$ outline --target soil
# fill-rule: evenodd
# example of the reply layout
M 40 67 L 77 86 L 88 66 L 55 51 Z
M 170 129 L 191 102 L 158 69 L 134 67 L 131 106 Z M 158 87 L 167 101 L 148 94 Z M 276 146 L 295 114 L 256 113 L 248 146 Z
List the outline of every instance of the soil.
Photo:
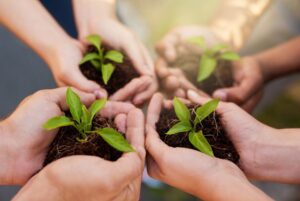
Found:
M 87 142 L 77 142 L 76 137 L 80 136 L 79 132 L 75 128 L 71 127 L 62 127 L 59 131 L 53 142 L 51 144 L 45 160 L 44 162 L 44 166 L 58 159 L 69 156 L 76 155 L 84 155 L 97 156 L 110 161 L 115 161 L 122 156 L 122 152 L 118 151 L 113 148 L 107 143 L 98 135 L 94 134 L 90 134 L 87 139 Z M 112 119 L 103 118 L 98 115 L 94 118 L 92 127 L 93 129 L 98 128 L 110 127 L 111 128 L 117 129 Z
M 201 57 L 201 53 L 198 48 L 194 48 L 193 46 L 187 45 L 177 49 L 178 57 L 174 62 L 170 63 L 170 66 L 180 68 L 184 73 L 187 79 L 191 82 L 198 88 L 211 95 L 216 89 L 233 86 L 232 66 L 231 62 L 222 60 L 218 62 L 215 72 L 207 79 L 202 82 L 197 82 L 198 68 Z
M 122 88 L 127 84 L 133 79 L 137 77 L 139 77 L 139 73 L 135 70 L 131 61 L 126 54 L 122 52 L 124 56 L 124 62 L 120 64 L 118 64 L 120 63 L 110 62 L 116 66 L 116 68 L 111 77 L 107 85 L 105 85 L 102 79 L 102 75 L 101 71 L 96 70 L 94 66 L 89 62 L 83 63 L 85 64 L 80 65 L 80 69 L 84 76 L 91 80 L 95 81 L 107 91 L 109 95 L 113 94 L 117 91 Z M 91 45 L 88 49 L 87 53 L 94 52 L 97 50 L 93 47 Z M 105 52 L 112 49 L 108 46 L 103 46 Z
M 228 160 L 238 164 L 239 159 L 239 155 L 236 150 L 233 144 L 228 137 L 225 132 L 221 125 L 220 121 L 217 115 L 214 113 L 201 122 L 201 125 L 198 126 L 197 130 L 202 130 L 204 135 L 207 139 L 211 146 L 213 150 L 215 157 Z M 167 131 L 174 125 L 179 122 L 173 109 L 163 109 L 160 115 L 160 119 L 156 124 L 156 128 L 159 134 L 161 139 L 168 145 L 172 147 L 183 147 L 192 149 L 197 150 L 189 141 L 188 136 L 188 132 L 171 135 L 166 135 Z M 192 115 L 192 120 L 195 116 L 194 112 L 196 107 L 198 106 L 188 107 Z

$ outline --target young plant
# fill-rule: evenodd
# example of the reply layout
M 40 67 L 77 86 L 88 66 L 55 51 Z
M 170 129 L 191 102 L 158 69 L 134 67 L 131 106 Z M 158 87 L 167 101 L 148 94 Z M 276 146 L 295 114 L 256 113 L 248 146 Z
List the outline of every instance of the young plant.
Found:
M 177 98 L 175 97 L 173 101 L 174 109 L 179 122 L 172 126 L 166 134 L 167 135 L 171 135 L 188 132 L 188 135 L 190 143 L 197 149 L 202 152 L 210 156 L 214 156 L 213 151 L 210 145 L 204 135 L 202 131 L 203 130 L 197 130 L 197 126 L 206 118 L 213 112 L 214 112 L 218 105 L 219 101 L 218 99 L 214 99 L 201 106 L 197 108 L 196 109 L 195 114 L 195 118 L 191 120 L 191 114 L 187 106 Z
M 225 44 L 219 44 L 215 45 L 212 47 L 206 47 L 205 41 L 203 37 L 199 36 L 197 37 L 193 37 L 188 39 L 188 43 L 189 42 L 199 47 L 204 49 L 203 53 L 201 56 L 199 64 L 197 80 L 199 82 L 201 82 L 205 80 L 210 77 L 217 67 L 218 61 L 223 60 L 231 61 L 235 61 L 240 59 L 240 56 L 236 53 L 230 50 L 230 49 L 229 45 Z
M 54 117 L 50 119 L 43 125 L 44 129 L 49 130 L 57 129 L 57 128 L 69 126 L 73 126 L 80 134 L 76 139 L 78 141 L 83 143 L 87 141 L 88 135 L 95 133 L 102 137 L 108 144 L 117 150 L 123 152 L 130 152 L 135 150 L 131 146 L 126 140 L 119 132 L 112 128 L 99 128 L 92 131 L 92 122 L 94 117 L 105 105 L 107 101 L 106 99 L 97 100 L 87 109 L 85 105 L 81 103 L 79 96 L 68 87 L 66 94 L 66 101 L 71 113 L 70 117 L 66 116 L 60 116 Z
M 124 57 L 122 53 L 118 51 L 114 50 L 110 50 L 106 52 L 105 53 L 104 49 L 101 44 L 102 42 L 101 37 L 97 35 L 90 35 L 86 37 L 86 39 L 90 44 L 96 48 L 97 52 L 92 52 L 85 55 L 80 62 L 80 65 L 85 64 L 83 63 L 90 62 L 94 66 L 96 70 L 101 72 L 102 74 L 102 78 L 105 85 L 107 85 L 107 84 L 111 77 L 116 67 L 115 66 L 112 62 L 119 63 L 123 63 L 123 59 Z

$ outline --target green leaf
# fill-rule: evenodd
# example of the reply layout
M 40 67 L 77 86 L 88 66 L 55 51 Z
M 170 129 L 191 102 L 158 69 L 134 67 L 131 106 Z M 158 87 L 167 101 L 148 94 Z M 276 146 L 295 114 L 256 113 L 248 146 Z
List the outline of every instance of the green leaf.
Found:
M 86 106 L 82 104 L 82 111 L 81 122 L 81 126 L 83 126 L 85 131 L 89 131 L 91 128 L 90 116 L 90 112 L 87 110 Z
M 197 132 L 193 132 L 193 131 L 189 133 L 189 140 L 193 146 L 199 150 L 200 151 L 210 156 L 214 156 L 213 150 L 212 149 L 210 145 L 204 135 L 202 131 Z
M 180 122 L 171 127 L 167 133 L 165 134 L 167 135 L 171 135 L 180 133 L 185 132 L 187 132 L 191 130 L 192 128 L 192 127 L 189 121 L 187 122 Z
M 74 122 L 72 120 L 65 116 L 56 116 L 58 117 L 54 117 L 48 120 L 43 126 L 43 128 L 47 130 L 51 130 L 62 127 L 69 126 L 74 126 Z
M 70 87 L 67 89 L 66 96 L 66 100 L 70 110 L 72 116 L 74 120 L 80 123 L 80 121 L 82 113 L 82 109 L 81 105 L 82 105 L 79 97 L 75 92 L 74 93 Z
M 239 60 L 240 58 L 240 57 L 237 53 L 233 52 L 226 52 L 222 54 L 221 54 L 220 58 L 225 60 L 234 61 Z
M 94 46 L 95 46 L 100 53 L 101 50 L 101 37 L 97 35 L 93 35 L 95 34 L 91 35 L 90 35 L 86 37 L 86 40 Z
M 215 111 L 218 105 L 220 100 L 218 99 L 214 99 L 210 101 L 201 106 L 196 109 L 196 116 L 194 122 L 194 126 L 195 126 L 200 122 L 204 120 L 206 118 L 212 113 Z
M 204 47 L 205 43 L 205 41 L 204 37 L 200 36 L 198 36 L 194 37 L 188 38 L 187 42 L 188 40 L 188 42 L 196 45 L 200 47 Z
M 85 55 L 82 59 L 79 64 L 81 65 L 89 61 L 90 61 L 94 60 L 99 59 L 99 55 L 96 53 L 89 53 Z
M 103 81 L 105 84 L 106 86 L 115 69 L 115 66 L 110 63 L 107 64 L 103 64 L 101 69 L 102 73 L 102 77 Z
M 175 97 L 173 101 L 174 108 L 176 115 L 180 121 L 185 122 L 189 122 L 190 120 L 190 112 L 186 105 L 176 97 Z
M 211 75 L 214 71 L 217 65 L 217 63 L 216 59 L 205 54 L 203 54 L 201 58 L 199 68 L 197 80 L 199 82 L 203 81 L 209 77 L 211 76 Z
M 104 97 L 103 99 L 97 100 L 91 105 L 89 109 L 90 115 L 90 121 L 92 121 L 94 117 L 105 105 L 107 101 L 106 97 L 105 99 Z
M 101 71 L 101 63 L 99 61 L 101 60 L 92 60 L 90 61 L 95 68 L 96 70 Z
M 110 128 L 104 128 L 102 129 L 96 130 L 96 133 L 100 135 L 108 144 L 117 150 L 123 152 L 131 152 L 135 150 L 132 147 L 124 137 L 124 136 L 114 129 Z
M 226 49 L 228 49 L 230 46 L 226 44 L 218 44 L 216 45 L 211 48 L 211 52 L 214 54 Z
M 112 50 L 108 51 L 105 55 L 105 59 L 108 59 L 117 63 L 122 63 L 123 61 L 124 56 L 123 55 L 121 52 L 115 50 Z

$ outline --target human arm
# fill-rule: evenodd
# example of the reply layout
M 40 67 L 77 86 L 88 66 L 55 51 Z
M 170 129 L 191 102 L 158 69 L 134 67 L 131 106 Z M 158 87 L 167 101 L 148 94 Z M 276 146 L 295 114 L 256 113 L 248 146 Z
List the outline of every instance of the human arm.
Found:
M 116 49 L 124 52 L 131 59 L 134 68 L 141 76 L 133 80 L 120 90 L 110 97 L 111 100 L 120 101 L 126 101 L 132 99 L 133 103 L 138 105 L 143 103 L 151 97 L 157 88 L 157 83 L 154 71 L 153 61 L 148 52 L 137 36 L 117 19 L 115 8 L 115 0 L 73 0 L 73 4 L 77 28 L 79 35 L 79 40 L 85 43 L 86 36 L 93 34 L 97 34 L 101 36 L 104 44 L 106 44 Z
M 155 125 L 159 118 L 161 109 L 164 105 L 162 96 L 156 94 L 150 102 L 147 118 L 146 137 L 146 148 L 149 153 L 149 156 L 147 160 L 147 167 L 149 175 L 166 183 L 174 187 L 178 188 L 199 198 L 210 201 L 217 200 L 271 200 L 262 192 L 253 186 L 246 178 L 242 171 L 234 164 L 228 161 L 210 157 L 197 151 L 185 148 L 173 148 L 168 146 L 160 140 L 158 134 L 155 129 Z
M 25 185 L 13 200 L 15 201 L 24 200 L 40 200 L 75 201 L 84 200 L 88 201 L 97 200 L 108 201 L 112 200 L 129 201 L 138 201 L 140 193 L 141 177 L 143 171 L 145 154 L 144 145 L 144 119 L 143 114 L 140 110 L 132 109 L 123 120 L 126 126 L 126 138 L 135 149 L 135 152 L 125 153 L 117 161 L 113 162 L 107 161 L 97 157 L 91 156 L 73 156 L 64 158 L 56 161 L 48 165 Z
M 41 4 L 41 2 L 34 0 L 19 1 L 15 0 L 5 1 L 7 0 L 0 0 L 0 23 L 2 24 L 15 34 L 38 54 L 47 63 L 53 74 L 56 82 L 60 86 L 73 86 L 81 90 L 97 94 L 99 96 L 106 96 L 106 92 L 96 83 L 88 80 L 81 74 L 79 67 L 79 63 L 82 57 L 83 46 L 77 41 L 71 38 L 59 25 Z

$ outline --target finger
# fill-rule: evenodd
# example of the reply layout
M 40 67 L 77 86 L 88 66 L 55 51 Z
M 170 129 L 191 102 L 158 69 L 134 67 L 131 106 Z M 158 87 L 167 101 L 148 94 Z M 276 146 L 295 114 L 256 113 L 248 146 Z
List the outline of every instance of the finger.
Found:
M 256 93 L 254 97 L 250 98 L 250 100 L 245 103 L 242 107 L 244 110 L 250 113 L 252 112 L 255 107 L 262 97 L 263 95 L 263 91 L 260 91 Z
M 78 68 L 77 70 L 71 71 L 67 79 L 65 78 L 63 79 L 66 79 L 66 84 L 70 86 L 72 86 L 86 92 L 95 93 L 99 96 L 103 97 L 107 97 L 107 92 L 103 89 L 96 83 L 93 81 L 88 80 L 79 70 Z
M 168 62 L 173 62 L 176 58 L 177 57 L 176 52 L 176 47 L 178 39 L 178 37 L 175 33 L 171 33 L 164 38 L 156 45 L 156 49 L 160 56 L 164 57 Z
M 53 102 L 57 104 L 63 111 L 68 110 L 69 108 L 66 102 L 66 95 L 67 87 L 61 87 L 63 88 L 59 88 L 50 90 L 44 90 L 47 95 L 48 99 Z M 95 95 L 90 93 L 83 92 L 73 88 L 72 89 L 80 98 L 82 103 L 88 106 L 95 100 Z
M 135 78 L 132 80 L 124 87 L 119 90 L 114 94 L 110 97 L 110 100 L 115 101 L 123 101 L 127 100 L 133 96 L 137 91 L 145 89 L 151 81 L 151 78 L 148 76 L 142 76 L 138 78 Z
M 160 114 L 163 104 L 163 97 L 160 93 L 156 93 L 152 98 L 149 105 L 147 113 L 146 124 L 154 128 L 156 127 L 155 125 L 156 123 L 159 119 Z
M 168 67 L 167 69 L 167 65 L 165 61 L 166 60 L 164 60 L 161 58 L 160 58 L 156 60 L 155 69 L 158 76 L 158 77 L 162 79 L 166 77 L 170 74 L 169 69 Z
M 151 66 L 148 66 L 148 64 L 144 57 L 143 52 L 140 48 L 139 43 L 134 39 L 132 39 L 126 44 L 124 49 L 128 56 L 131 60 L 132 61 L 134 66 L 139 73 L 143 75 L 152 75 L 151 70 Z M 133 44 L 135 45 L 132 45 Z
M 163 85 L 166 91 L 174 92 L 174 91 L 180 87 L 181 87 L 179 79 L 175 76 L 173 75 L 169 75 L 171 76 L 166 77 L 164 81 L 163 79 Z
M 127 120 L 127 126 L 126 137 L 132 146 L 133 146 L 139 151 L 144 149 L 144 139 L 145 135 L 144 130 L 145 120 L 143 112 L 139 109 L 133 109 L 128 113 Z M 145 153 L 140 153 L 142 154 L 141 156 L 142 160 L 144 156 L 143 154 Z
M 115 123 L 117 127 L 120 132 L 125 133 L 126 131 L 126 124 L 127 118 L 126 114 L 120 114 L 116 116 L 114 122 L 115 120 Z
M 186 99 L 186 94 L 185 90 L 184 90 L 180 88 L 179 89 L 175 91 L 175 96 L 177 97 Z
M 154 71 L 154 63 L 152 58 L 149 53 L 149 52 L 144 45 L 140 42 L 140 47 L 142 51 L 146 62 L 148 67 L 149 67 L 150 70 L 153 76 L 155 74 Z
M 146 149 L 149 154 L 150 154 L 154 161 L 160 161 L 164 156 L 168 149 L 168 146 L 160 139 L 158 134 L 154 128 L 149 126 L 147 126 L 146 133 Z
M 225 88 L 216 90 L 213 94 L 213 97 L 218 98 L 220 98 L 222 101 L 233 102 L 237 104 L 242 104 L 246 102 L 251 96 L 257 92 L 257 83 L 253 82 L 253 80 L 249 79 L 245 79 L 237 86 L 236 86 L 229 88 Z
M 105 117 L 110 118 L 112 118 L 121 113 L 126 114 L 128 114 L 130 110 L 134 109 L 135 108 L 132 104 L 128 103 L 118 102 L 108 101 L 105 106 L 101 111 L 100 114 Z
M 151 84 L 150 84 L 146 90 L 140 93 L 139 93 L 134 97 L 133 102 L 136 105 L 140 105 L 150 99 L 153 94 L 157 91 L 158 85 L 156 79 L 154 79 Z

